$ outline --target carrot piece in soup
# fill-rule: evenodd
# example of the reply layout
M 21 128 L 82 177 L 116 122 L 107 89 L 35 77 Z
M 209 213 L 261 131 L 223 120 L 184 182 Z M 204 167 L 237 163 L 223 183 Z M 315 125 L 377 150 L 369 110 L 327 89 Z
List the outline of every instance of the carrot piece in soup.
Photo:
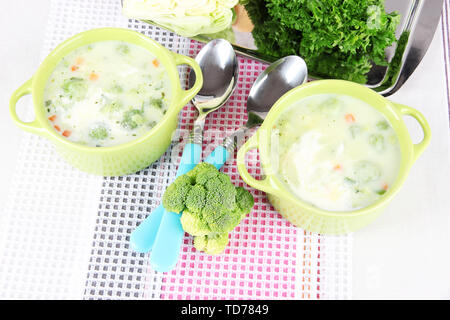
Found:
M 89 78 L 91 81 L 95 81 L 99 78 L 98 74 L 97 74 L 93 72 L 93 73 L 90 74 Z
M 71 131 L 67 130 L 65 130 L 62 134 L 63 136 L 68 137 L 71 135 Z
M 347 114 L 346 113 L 345 118 L 348 123 L 352 123 L 355 122 L 355 117 L 351 114 Z
M 61 131 L 60 127 L 57 125 L 54 126 L 54 127 L 57 131 Z
M 56 115 L 53 115 L 48 118 L 48 119 L 53 122 L 56 118 Z
M 71 71 L 75 71 L 79 69 L 80 68 L 76 65 L 74 65 L 71 67 Z
M 152 62 L 155 67 L 158 67 L 160 63 L 159 62 L 157 59 L 154 59 Z

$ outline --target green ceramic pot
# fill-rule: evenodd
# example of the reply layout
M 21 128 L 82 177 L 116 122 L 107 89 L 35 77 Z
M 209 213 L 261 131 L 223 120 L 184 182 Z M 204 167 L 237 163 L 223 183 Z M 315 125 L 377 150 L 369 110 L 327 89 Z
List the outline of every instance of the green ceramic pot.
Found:
M 308 83 L 291 90 L 280 98 L 274 105 L 259 129 L 240 149 L 237 156 L 238 170 L 244 181 L 251 186 L 267 193 L 269 200 L 282 216 L 298 227 L 313 232 L 325 234 L 342 234 L 351 232 L 359 229 L 373 221 L 384 209 L 403 185 L 412 165 L 429 144 L 431 136 L 429 125 L 421 113 L 409 107 L 392 102 L 367 87 L 351 82 L 339 80 L 322 80 Z M 320 209 L 301 200 L 292 193 L 286 187 L 278 178 L 271 166 L 270 139 L 273 125 L 282 112 L 294 103 L 308 96 L 326 93 L 331 93 L 348 95 L 364 101 L 383 114 L 390 122 L 398 137 L 401 150 L 401 164 L 396 181 L 378 201 L 369 206 L 358 210 L 345 212 L 333 212 Z M 247 170 L 245 162 L 245 155 L 252 149 L 258 149 L 263 173 L 265 174 L 263 180 L 257 180 L 251 176 Z M 424 136 L 423 140 L 417 144 L 413 144 L 403 118 L 407 114 L 417 120 L 423 130 Z
M 116 176 L 134 173 L 148 166 L 160 157 L 170 145 L 172 134 L 177 127 L 179 111 L 196 95 L 203 85 L 203 79 L 200 67 L 194 60 L 188 57 L 171 52 L 156 42 L 138 32 L 125 29 L 109 28 L 101 28 L 80 33 L 62 43 L 51 52 L 42 63 L 33 77 L 14 92 L 10 100 L 10 113 L 13 120 L 20 128 L 44 137 L 52 141 L 59 152 L 68 162 L 81 170 L 94 174 L 109 176 Z M 91 43 L 108 40 L 116 40 L 123 41 L 140 46 L 148 50 L 157 57 L 168 73 L 171 82 L 172 96 L 168 110 L 162 120 L 146 134 L 130 142 L 111 147 L 89 147 L 71 142 L 56 132 L 47 119 L 44 103 L 44 91 L 47 81 L 54 69 L 63 57 L 78 47 Z M 23 96 L 31 93 L 34 106 L 35 120 L 28 123 L 21 121 L 16 114 L 16 103 Z M 191 89 L 185 91 L 181 88 L 177 65 L 186 64 L 193 69 L 196 75 L 196 81 Z

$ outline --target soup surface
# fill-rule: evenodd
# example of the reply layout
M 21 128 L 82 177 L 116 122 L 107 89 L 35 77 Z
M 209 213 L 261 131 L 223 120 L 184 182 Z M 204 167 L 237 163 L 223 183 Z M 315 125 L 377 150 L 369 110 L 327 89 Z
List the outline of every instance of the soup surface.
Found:
M 161 120 L 169 105 L 171 91 L 169 78 L 164 68 L 160 63 L 150 52 L 143 48 L 133 44 L 117 41 L 101 41 L 77 48 L 62 59 L 49 78 L 44 95 L 44 100 L 48 118 L 52 125 L 61 135 L 74 142 L 85 145 L 97 147 L 112 146 L 128 142 L 141 136 L 147 132 Z
M 273 132 L 278 142 L 271 144 L 279 149 L 272 154 L 279 154 L 279 177 L 297 197 L 319 208 L 330 211 L 350 211 L 368 206 L 381 197 L 395 181 L 399 168 L 401 157 L 398 139 L 392 127 L 383 115 L 361 100 L 345 95 L 319 94 L 303 99 L 284 112 L 277 121 Z

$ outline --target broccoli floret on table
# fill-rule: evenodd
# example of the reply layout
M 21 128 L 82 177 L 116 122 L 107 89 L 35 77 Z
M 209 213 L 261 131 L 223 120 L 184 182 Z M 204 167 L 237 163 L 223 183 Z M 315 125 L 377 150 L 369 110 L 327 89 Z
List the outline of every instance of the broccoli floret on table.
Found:
M 191 188 L 191 178 L 186 175 L 182 175 L 175 180 L 167 189 L 163 197 L 163 204 L 166 209 L 175 212 L 179 213 L 185 209 L 185 203 L 187 195 Z
M 163 197 L 163 205 L 167 210 L 175 212 L 183 212 L 181 218 L 181 222 L 183 229 L 194 237 L 194 245 L 197 250 L 204 251 L 209 254 L 217 254 L 222 252 L 228 243 L 228 233 L 233 230 L 250 211 L 254 204 L 254 199 L 250 193 L 242 187 L 235 187 L 227 175 L 218 171 L 213 165 L 206 163 L 200 163 L 191 171 L 186 174 L 179 177 L 168 187 Z

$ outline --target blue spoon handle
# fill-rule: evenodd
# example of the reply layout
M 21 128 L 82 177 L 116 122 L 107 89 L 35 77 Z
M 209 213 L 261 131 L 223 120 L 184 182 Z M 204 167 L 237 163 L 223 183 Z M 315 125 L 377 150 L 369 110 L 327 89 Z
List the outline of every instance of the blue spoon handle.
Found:
M 141 222 L 137 228 L 130 234 L 130 244 L 132 249 L 140 253 L 144 253 L 152 250 L 157 232 L 159 227 L 165 210 L 161 204 L 149 214 L 147 218 Z M 187 143 L 184 148 L 181 160 L 176 175 L 177 177 L 188 172 L 194 168 L 196 164 L 200 161 L 202 149 L 200 144 L 192 143 Z
M 164 211 L 154 243 L 152 253 L 150 257 L 150 263 L 153 269 L 160 272 L 167 272 L 174 268 L 178 260 L 181 244 L 184 236 L 184 232 L 180 220 L 182 213 L 176 213 L 165 210 Z M 230 154 L 224 146 L 218 146 L 205 160 L 205 162 L 211 163 L 219 170 L 227 160 Z

